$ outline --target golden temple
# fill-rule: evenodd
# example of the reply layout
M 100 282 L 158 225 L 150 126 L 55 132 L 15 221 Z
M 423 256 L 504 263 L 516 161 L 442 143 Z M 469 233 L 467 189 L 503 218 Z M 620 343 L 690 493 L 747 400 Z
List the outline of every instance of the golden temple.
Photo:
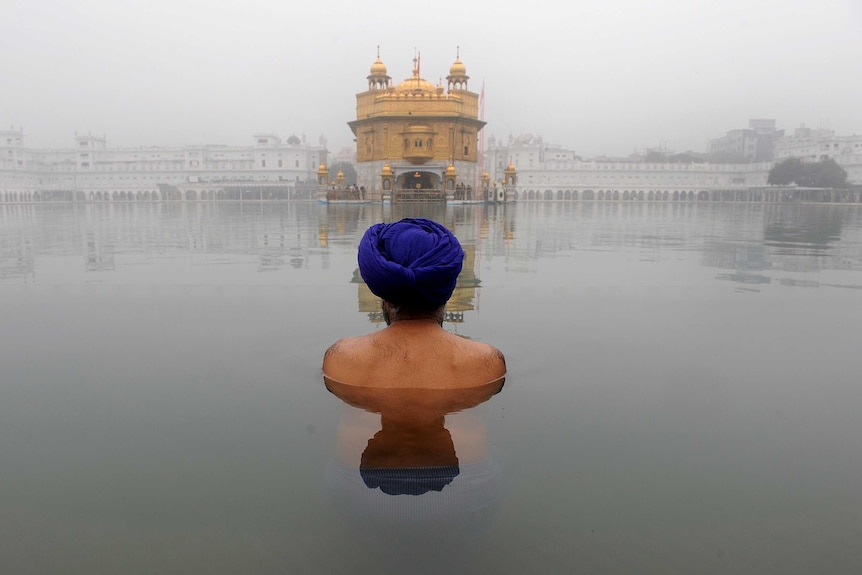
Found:
M 435 85 L 421 77 L 421 53 L 414 57 L 411 76 L 395 85 L 378 53 L 367 77 L 367 90 L 356 94 L 356 119 L 348 123 L 356 142 L 357 184 L 351 195 L 338 193 L 343 185 L 337 178 L 332 184 L 325 166 L 321 165 L 317 176 L 322 200 L 345 199 L 351 198 L 372 201 L 485 201 L 489 184 L 487 174 L 480 175 L 480 133 L 486 122 L 480 118 L 481 95 L 470 90 L 468 84 L 470 78 L 458 52 L 444 80 Z

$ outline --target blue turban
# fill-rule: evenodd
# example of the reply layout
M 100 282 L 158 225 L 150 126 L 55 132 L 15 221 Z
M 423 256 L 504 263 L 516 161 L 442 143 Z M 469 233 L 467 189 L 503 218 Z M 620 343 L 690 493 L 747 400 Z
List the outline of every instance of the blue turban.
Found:
M 463 263 L 464 253 L 458 240 L 447 228 L 431 220 L 420 218 L 406 218 L 390 224 L 375 224 L 366 231 L 359 244 L 358 259 L 360 274 L 372 292 L 385 301 L 415 309 L 434 309 L 446 303 L 453 293 Z

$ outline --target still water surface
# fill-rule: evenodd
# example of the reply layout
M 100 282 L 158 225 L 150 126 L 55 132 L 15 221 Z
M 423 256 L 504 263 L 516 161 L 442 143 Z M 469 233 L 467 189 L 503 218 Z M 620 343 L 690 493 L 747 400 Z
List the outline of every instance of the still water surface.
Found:
M 273 204 L 21 205 L 0 207 L 0 573 L 657 573 L 859 573 L 862 561 L 862 209 L 847 206 L 551 203 L 451 207 L 320 206 L 310 203 Z M 356 244 L 368 225 L 409 215 L 432 217 L 454 229 L 464 245 L 468 260 L 444 327 L 502 349 L 510 370 L 502 391 L 448 416 L 434 432 L 441 458 L 457 456 L 457 473 L 422 495 L 388 495 L 380 485 L 369 487 L 358 467 L 381 433 L 380 410 L 346 403 L 325 388 L 320 370 L 323 351 L 337 338 L 381 329 L 378 303 L 356 279 Z

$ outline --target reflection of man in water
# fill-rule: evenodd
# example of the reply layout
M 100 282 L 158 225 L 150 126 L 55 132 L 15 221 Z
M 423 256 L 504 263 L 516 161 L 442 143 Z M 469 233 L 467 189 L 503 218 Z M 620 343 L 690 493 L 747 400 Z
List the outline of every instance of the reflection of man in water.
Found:
M 372 489 L 378 488 L 387 495 L 420 495 L 429 491 L 442 491 L 460 472 L 459 463 L 450 431 L 444 427 L 444 414 L 438 414 L 425 418 L 399 417 L 393 418 L 381 413 L 381 429 L 367 443 L 360 460 L 360 474 L 366 486 Z
M 366 488 L 377 489 L 388 495 L 420 495 L 431 491 L 440 492 L 459 476 L 461 464 L 466 463 L 468 468 L 481 468 L 475 463 L 486 458 L 483 425 L 478 425 L 474 415 L 468 416 L 465 412 L 485 402 L 502 389 L 504 379 L 469 388 L 437 389 L 393 388 L 350 385 L 324 378 L 327 388 L 346 403 L 371 414 L 379 414 L 376 425 L 373 418 L 360 427 L 356 412 L 342 422 L 339 434 L 339 459 L 348 467 L 358 466 L 360 476 Z M 455 436 L 446 426 L 446 418 L 455 413 L 460 414 L 451 423 L 455 425 Z M 464 425 L 465 421 L 473 421 L 473 425 Z M 456 442 L 460 451 L 456 456 Z
M 437 389 L 393 388 L 348 385 L 325 378 L 326 388 L 347 404 L 338 426 L 335 453 L 326 470 L 326 483 L 336 505 L 356 527 L 363 539 L 386 551 L 387 560 L 403 560 L 412 565 L 420 556 L 430 572 L 448 572 L 436 567 L 484 535 L 494 522 L 501 492 L 501 468 L 488 449 L 484 419 L 478 409 L 503 388 L 503 379 L 470 388 Z M 400 544 L 393 548 L 393 538 Z
M 388 328 L 363 336 L 338 340 L 325 352 L 322 371 L 330 379 L 360 386 L 399 388 L 449 389 L 478 386 L 504 377 L 506 369 L 503 353 L 488 344 L 472 341 L 450 333 L 442 328 L 444 307 L 454 290 L 462 265 L 464 253 L 456 237 L 442 225 L 428 219 L 409 218 L 390 224 L 375 224 L 366 231 L 359 245 L 358 259 L 360 274 L 372 292 L 383 300 L 382 305 Z

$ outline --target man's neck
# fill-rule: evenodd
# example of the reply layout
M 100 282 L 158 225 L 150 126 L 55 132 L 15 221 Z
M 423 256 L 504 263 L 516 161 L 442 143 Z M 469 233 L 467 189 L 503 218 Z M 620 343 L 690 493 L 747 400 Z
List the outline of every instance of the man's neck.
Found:
M 431 326 L 438 327 L 442 327 L 442 324 L 432 317 L 409 317 L 405 318 L 399 318 L 394 320 L 389 323 L 389 327 L 399 327 L 403 328 L 420 327 L 427 327 Z

